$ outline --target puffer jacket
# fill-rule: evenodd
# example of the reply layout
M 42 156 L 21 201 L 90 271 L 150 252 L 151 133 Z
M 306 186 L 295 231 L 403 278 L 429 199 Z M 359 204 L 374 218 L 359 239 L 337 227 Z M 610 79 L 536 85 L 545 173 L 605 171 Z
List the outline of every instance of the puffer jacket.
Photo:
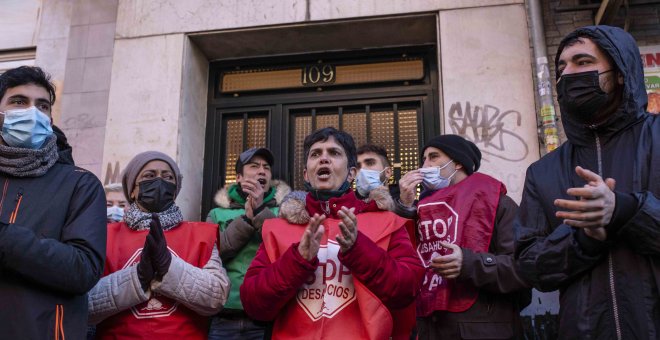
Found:
M 232 285 L 229 299 L 225 305 L 226 313 L 231 313 L 231 310 L 242 310 L 239 294 L 239 288 L 243 281 L 244 276 L 262 241 L 261 236 L 261 230 L 264 220 L 277 217 L 280 203 L 291 190 L 287 184 L 278 180 L 272 180 L 270 189 L 265 193 L 262 206 L 255 211 L 255 215 L 251 221 L 244 217 L 246 196 L 240 192 L 238 184 L 234 184 L 226 188 L 220 189 L 215 196 L 215 202 L 219 207 L 211 210 L 207 217 L 207 222 L 219 224 L 220 256 L 226 269 Z
M 598 26 L 580 29 L 593 37 L 593 41 L 609 54 L 624 77 L 623 101 L 618 111 L 600 125 L 587 127 L 572 120 L 569 115 L 564 115 L 563 123 L 568 139 L 563 145 L 530 166 L 527 171 L 520 213 L 516 222 L 516 257 L 522 274 L 541 291 L 560 290 L 560 316 L 559 335 L 563 339 L 660 339 L 660 117 L 652 116 L 645 112 L 647 101 L 639 52 L 632 37 L 618 28 Z M 607 239 L 602 242 L 587 236 L 582 229 L 568 226 L 555 216 L 557 209 L 553 203 L 555 199 L 576 199 L 567 195 L 566 189 L 587 184 L 574 172 L 577 165 L 598 173 L 604 178 L 616 179 L 615 208 L 610 224 L 606 226 Z
M 0 181 L 3 185 L 0 201 L 0 339 L 84 339 L 87 327 L 87 292 L 97 283 L 103 272 L 106 244 L 105 196 L 100 182 L 91 172 L 75 167 L 60 159 L 42 177 L 20 178 L 0 173 Z

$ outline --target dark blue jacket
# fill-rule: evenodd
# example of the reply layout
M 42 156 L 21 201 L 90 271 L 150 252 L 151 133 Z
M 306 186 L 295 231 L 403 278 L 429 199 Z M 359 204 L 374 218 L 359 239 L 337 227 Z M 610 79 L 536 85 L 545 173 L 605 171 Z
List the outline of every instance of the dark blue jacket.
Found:
M 92 173 L 74 166 L 61 158 L 43 176 L 31 178 L 18 178 L 0 173 L 0 339 L 84 339 L 87 327 L 87 293 L 96 283 L 103 272 L 106 238 L 105 196 L 100 182 Z M 54 336 L 59 331 L 59 337 Z
M 606 26 L 599 26 L 580 29 L 611 56 L 624 78 L 623 100 L 618 111 L 599 126 L 586 127 L 563 115 L 563 124 L 569 141 L 530 166 L 527 171 L 524 192 L 516 224 L 516 256 L 522 275 L 543 291 L 560 290 L 560 339 L 660 339 L 660 117 L 646 114 L 647 99 L 639 50 L 631 36 L 620 29 Z M 587 236 L 582 229 L 569 227 L 554 215 L 557 209 L 552 202 L 557 198 L 576 199 L 565 194 L 568 188 L 580 187 L 587 183 L 574 173 L 577 165 L 598 173 L 604 178 L 615 178 L 616 205 L 612 220 L 606 228 L 609 237 L 603 243 Z

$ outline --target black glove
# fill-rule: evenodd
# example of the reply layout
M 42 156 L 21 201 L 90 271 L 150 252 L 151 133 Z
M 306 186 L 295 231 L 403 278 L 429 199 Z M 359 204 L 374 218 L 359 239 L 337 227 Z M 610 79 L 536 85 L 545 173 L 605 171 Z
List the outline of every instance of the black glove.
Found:
M 162 278 L 168 271 L 171 261 L 171 254 L 168 249 L 165 236 L 157 214 L 153 213 L 152 216 L 152 220 L 150 226 L 150 231 L 147 240 L 151 248 L 150 254 L 151 260 L 155 273 L 155 278 L 160 281 Z
M 155 272 L 151 260 L 151 253 L 153 248 L 149 244 L 149 236 L 148 234 L 143 247 L 141 258 L 137 266 L 137 274 L 142 288 L 145 292 L 149 289 L 151 281 L 155 278 Z

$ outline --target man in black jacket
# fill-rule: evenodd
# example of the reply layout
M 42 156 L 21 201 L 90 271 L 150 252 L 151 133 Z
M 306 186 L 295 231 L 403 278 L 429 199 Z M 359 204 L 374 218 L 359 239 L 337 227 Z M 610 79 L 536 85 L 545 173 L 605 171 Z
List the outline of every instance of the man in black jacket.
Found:
M 606 26 L 582 27 L 565 37 L 560 44 L 555 62 L 557 67 L 557 90 L 567 142 L 529 167 L 519 215 L 516 224 L 516 256 L 522 274 L 541 291 L 560 289 L 560 338 L 623 339 L 660 339 L 660 199 L 660 117 L 646 113 L 647 100 L 639 51 L 633 38 L 622 29 Z
M 504 184 L 490 176 L 477 172 L 481 162 L 481 153 L 475 144 L 458 135 L 443 135 L 430 139 L 422 149 L 422 168 L 410 171 L 403 176 L 399 183 L 401 194 L 397 204 L 396 213 L 405 217 L 414 218 L 417 226 L 416 234 L 417 254 L 427 270 L 417 302 L 418 339 L 523 339 L 523 331 L 519 311 L 530 303 L 531 287 L 517 273 L 513 255 L 513 223 L 518 206 L 507 194 Z M 418 203 L 414 201 L 418 184 L 422 184 L 423 189 Z
M 87 326 L 87 291 L 96 284 L 102 274 L 105 254 L 106 228 L 103 190 L 100 182 L 93 174 L 72 165 L 72 159 L 58 155 L 57 138 L 52 129 L 51 106 L 55 100 L 55 90 L 47 75 L 39 67 L 24 67 L 9 70 L 0 76 L 0 110 L 2 121 L 0 136 L 0 182 L 3 188 L 0 194 L 0 303 L 0 337 L 8 339 L 84 339 Z

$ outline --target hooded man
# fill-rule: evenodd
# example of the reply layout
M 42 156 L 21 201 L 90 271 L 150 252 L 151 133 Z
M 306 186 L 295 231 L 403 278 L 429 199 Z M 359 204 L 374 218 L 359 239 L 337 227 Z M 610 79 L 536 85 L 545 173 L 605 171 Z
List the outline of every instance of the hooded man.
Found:
M 252 319 L 246 315 L 241 304 L 239 288 L 243 281 L 246 271 L 262 241 L 261 231 L 264 221 L 277 216 L 280 204 L 285 196 L 290 192 L 290 187 L 285 182 L 272 179 L 272 167 L 275 159 L 267 148 L 250 148 L 239 155 L 236 164 L 237 183 L 222 189 L 215 195 L 215 200 L 219 207 L 211 210 L 206 220 L 220 225 L 220 255 L 232 283 L 230 296 L 223 310 L 213 317 L 208 339 L 263 339 L 267 324 Z
M 606 26 L 592 26 L 578 29 L 562 39 L 556 56 L 558 100 L 568 141 L 530 166 L 527 171 L 520 213 L 516 223 L 516 255 L 522 275 L 527 278 L 541 291 L 560 289 L 559 338 L 623 339 L 660 339 L 660 199 L 660 180 L 660 117 L 646 113 L 647 99 L 639 50 L 632 36 L 619 28 Z
M 513 257 L 513 223 L 518 206 L 507 194 L 504 184 L 489 176 L 477 172 L 481 161 L 481 153 L 475 144 L 458 135 L 442 135 L 431 139 L 423 148 L 422 168 L 407 172 L 400 181 L 401 197 L 398 203 L 397 213 L 407 212 L 407 216 L 415 219 L 417 223 L 417 251 L 426 272 L 420 295 L 417 300 L 418 331 L 419 339 L 493 339 L 523 339 L 523 332 L 519 311 L 530 303 L 531 291 L 529 285 L 518 275 Z M 419 202 L 414 206 L 417 184 L 422 184 L 423 188 Z

